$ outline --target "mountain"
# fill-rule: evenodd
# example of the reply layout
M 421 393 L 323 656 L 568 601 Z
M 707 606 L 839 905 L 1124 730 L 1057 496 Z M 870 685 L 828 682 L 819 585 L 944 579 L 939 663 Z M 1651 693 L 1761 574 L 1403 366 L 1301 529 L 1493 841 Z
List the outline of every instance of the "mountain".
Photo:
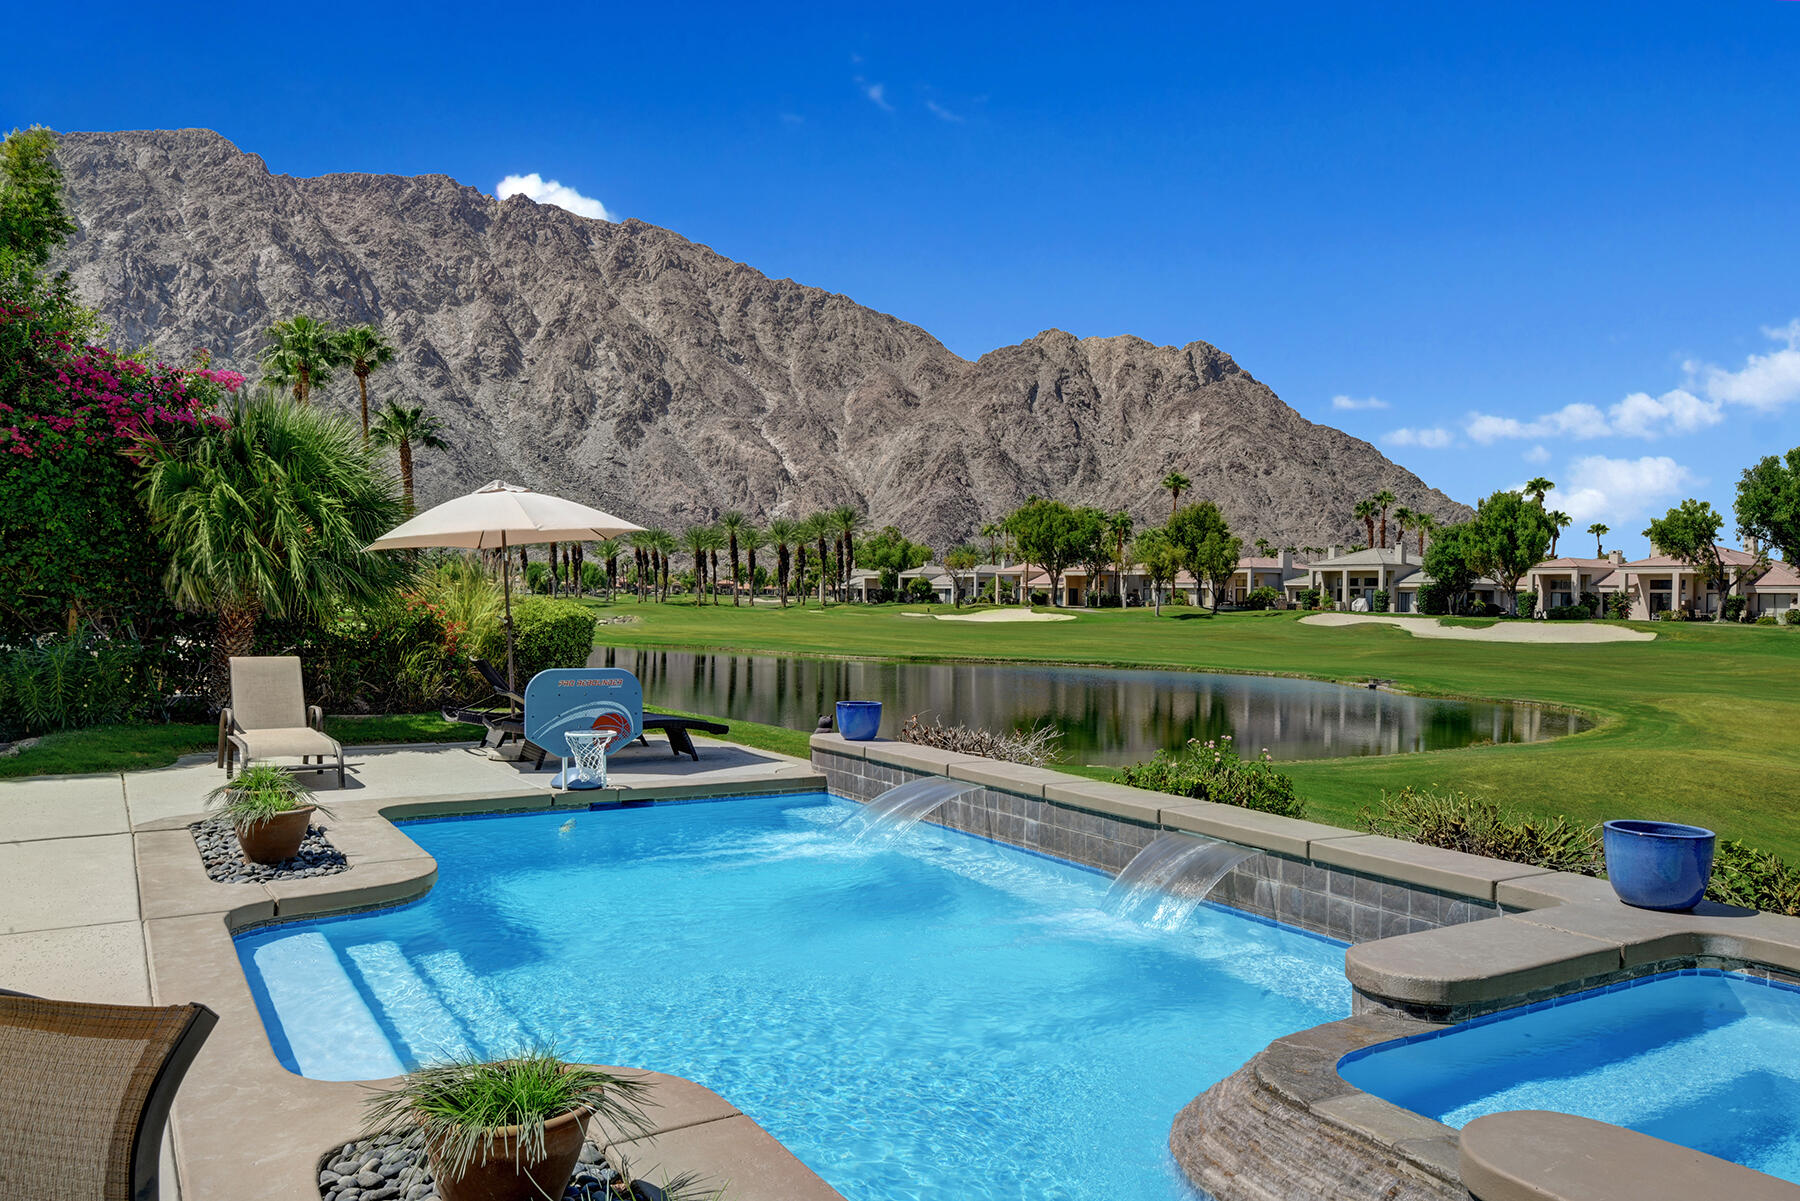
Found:
M 1385 486 L 1405 505 L 1451 521 L 1469 512 L 1356 438 L 1304 419 L 1224 352 L 1204 342 L 1162 348 L 1130 336 L 1078 338 L 1055 329 L 967 362 L 919 328 L 832 293 L 763 275 L 670 231 L 635 220 L 609 224 L 516 197 L 501 202 L 442 175 L 279 176 L 214 132 L 187 130 L 64 134 L 57 153 L 79 231 L 58 259 L 124 345 L 150 344 L 172 360 L 210 349 L 215 364 L 252 372 L 266 325 L 300 310 L 339 323 L 376 323 L 401 348 L 396 363 L 371 378 L 371 395 L 420 401 L 442 421 L 450 450 L 420 454 L 420 503 L 433 503 L 497 476 L 580 499 L 641 523 L 682 527 L 737 508 L 759 521 L 848 502 L 942 551 L 1035 494 L 1129 510 L 1143 522 L 1167 516 L 1161 477 L 1176 469 L 1193 479 L 1192 497 L 1217 500 L 1237 532 L 1283 544 L 1320 544 L 1363 537 L 1351 505 Z M 354 406 L 355 381 L 343 374 L 321 403 Z

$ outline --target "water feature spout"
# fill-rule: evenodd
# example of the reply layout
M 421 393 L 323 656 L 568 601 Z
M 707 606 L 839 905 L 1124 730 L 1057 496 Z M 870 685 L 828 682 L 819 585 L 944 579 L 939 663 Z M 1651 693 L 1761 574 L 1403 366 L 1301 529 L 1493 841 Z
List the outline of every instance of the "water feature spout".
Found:
M 1116 877 L 1107 894 L 1108 905 L 1122 915 L 1164 930 L 1177 929 L 1220 881 L 1238 864 L 1261 852 L 1224 842 L 1179 834 L 1160 835 L 1138 853 Z
M 897 840 L 920 821 L 949 801 L 979 790 L 980 786 L 933 777 L 912 781 L 890 788 L 868 802 L 856 813 L 847 818 L 844 824 L 856 843 L 874 842 L 885 845 Z

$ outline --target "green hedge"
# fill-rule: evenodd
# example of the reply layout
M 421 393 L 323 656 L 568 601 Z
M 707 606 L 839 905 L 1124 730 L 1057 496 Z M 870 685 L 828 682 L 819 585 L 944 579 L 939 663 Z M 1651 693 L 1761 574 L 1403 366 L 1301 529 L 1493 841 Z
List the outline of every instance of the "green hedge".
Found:
M 538 597 L 527 597 L 513 604 L 516 679 L 523 683 L 542 670 L 578 668 L 585 665 L 593 650 L 597 619 L 587 607 L 575 601 Z
M 1297 797 L 1291 780 L 1274 768 L 1267 756 L 1251 761 L 1242 760 L 1228 736 L 1218 741 L 1191 740 L 1181 752 L 1158 751 L 1152 760 L 1121 768 L 1120 779 L 1128 785 L 1176 795 L 1185 796 L 1297 818 L 1305 816 L 1305 803 Z
M 72 636 L 51 636 L 0 651 L 0 737 L 14 738 L 108 723 L 162 717 L 157 654 L 135 641 L 105 638 L 88 630 Z

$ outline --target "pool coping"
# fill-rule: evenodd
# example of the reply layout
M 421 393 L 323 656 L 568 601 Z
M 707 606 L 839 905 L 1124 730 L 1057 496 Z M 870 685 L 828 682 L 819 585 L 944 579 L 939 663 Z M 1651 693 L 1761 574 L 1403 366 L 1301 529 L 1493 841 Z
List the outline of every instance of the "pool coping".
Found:
M 436 881 L 437 863 L 395 823 L 410 818 L 570 810 L 711 798 L 723 800 L 824 790 L 826 780 L 816 774 L 788 770 L 780 775 L 688 785 L 657 785 L 554 794 L 543 792 L 334 800 L 335 817 L 317 819 L 351 866 L 336 875 L 263 883 L 218 883 L 206 877 L 189 825 L 204 815 L 197 813 L 150 821 L 132 830 L 152 993 L 156 1002 L 201 1001 L 219 1014 L 219 1022 L 185 1079 L 169 1120 L 183 1201 L 234 1201 L 249 1194 L 275 1201 L 319 1201 L 319 1165 L 359 1132 L 370 1082 L 328 1082 L 295 1075 L 278 1061 L 237 954 L 234 934 L 258 926 L 400 904 L 426 896 Z M 740 1201 L 842 1201 L 840 1195 L 762 1128 L 717 1094 L 686 1079 L 637 1068 L 614 1067 L 649 1082 L 658 1101 L 649 1133 L 620 1145 L 639 1174 L 653 1183 L 674 1172 L 695 1171 Z M 611 1132 L 595 1127 L 594 1137 L 607 1147 Z

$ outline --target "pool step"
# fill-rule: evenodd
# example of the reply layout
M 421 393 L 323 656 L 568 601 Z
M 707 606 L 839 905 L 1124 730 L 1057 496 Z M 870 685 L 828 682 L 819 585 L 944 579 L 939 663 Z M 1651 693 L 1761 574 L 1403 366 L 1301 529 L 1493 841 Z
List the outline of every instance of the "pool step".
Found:
M 251 956 L 287 1040 L 290 1054 L 287 1066 L 310 1078 L 329 1080 L 371 1079 L 400 1074 L 404 1069 L 363 992 L 354 983 L 323 934 L 310 932 L 272 941 L 256 949 Z
M 478 1050 L 466 1028 L 447 1005 L 440 991 L 422 978 L 393 941 L 382 941 L 348 946 L 345 950 L 381 1009 L 390 1015 L 390 1027 L 401 1032 L 407 1058 L 416 1065 L 472 1055 Z

